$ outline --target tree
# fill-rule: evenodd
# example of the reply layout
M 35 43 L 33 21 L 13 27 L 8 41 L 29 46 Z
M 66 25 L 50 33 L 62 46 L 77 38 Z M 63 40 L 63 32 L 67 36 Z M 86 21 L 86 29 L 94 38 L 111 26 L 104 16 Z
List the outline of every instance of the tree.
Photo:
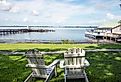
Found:
M 121 26 L 121 20 L 120 20 L 118 22 Z

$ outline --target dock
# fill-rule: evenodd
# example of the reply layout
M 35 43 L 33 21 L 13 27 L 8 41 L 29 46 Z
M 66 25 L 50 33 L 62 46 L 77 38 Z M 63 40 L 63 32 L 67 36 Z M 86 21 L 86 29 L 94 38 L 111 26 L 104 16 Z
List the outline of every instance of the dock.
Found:
M 22 33 L 35 32 L 55 32 L 55 30 L 43 29 L 0 29 L 0 35 L 4 35 L 17 34 Z

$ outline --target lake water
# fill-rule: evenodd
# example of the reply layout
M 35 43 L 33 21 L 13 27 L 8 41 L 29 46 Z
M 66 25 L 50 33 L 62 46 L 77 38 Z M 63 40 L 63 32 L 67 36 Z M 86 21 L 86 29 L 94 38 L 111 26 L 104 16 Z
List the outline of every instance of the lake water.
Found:
M 45 41 L 51 41 L 66 40 L 72 40 L 76 41 L 83 42 L 87 41 L 87 37 L 86 39 L 85 34 L 86 29 L 90 29 L 88 28 L 44 28 L 45 29 L 52 29 L 56 31 L 54 32 L 42 32 L 44 33 L 38 32 L 30 32 L 28 33 L 14 34 L 2 36 L 0 36 L 0 40 L 20 40 L 18 41 L 30 40 Z M 42 28 L 40 28 L 40 29 L 44 29 Z

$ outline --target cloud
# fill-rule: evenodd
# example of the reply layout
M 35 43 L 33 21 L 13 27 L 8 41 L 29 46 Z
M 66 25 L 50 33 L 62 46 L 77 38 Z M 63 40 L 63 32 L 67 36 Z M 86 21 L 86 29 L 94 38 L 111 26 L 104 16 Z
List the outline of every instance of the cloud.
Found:
M 19 11 L 19 7 L 15 6 L 13 7 L 8 11 L 14 13 L 20 12 Z
M 108 19 L 112 20 L 121 19 L 121 16 L 115 15 L 111 13 L 107 13 L 106 15 Z
M 32 15 L 37 16 L 39 15 L 39 12 L 35 10 L 33 10 L 32 13 Z
M 11 3 L 7 2 L 5 1 L 7 0 L 1 0 L 0 3 L 0 10 L 7 11 L 9 11 L 10 10 L 12 6 Z
M 66 3 L 62 3 L 54 1 L 50 2 L 51 1 L 39 0 L 34 0 L 30 1 L 21 1 L 18 3 L 17 1 L 13 3 L 16 4 L 11 8 L 10 12 L 12 13 L 16 13 L 17 12 L 23 16 L 22 14 L 24 14 L 28 15 L 28 17 L 29 19 L 34 19 L 33 16 L 39 16 L 35 19 L 41 22 L 45 22 L 46 24 L 46 22 L 57 23 L 63 23 L 69 19 L 76 15 L 81 15 L 94 13 L 95 11 L 94 9 L 90 7 L 90 8 L 85 6 L 79 5 L 74 5 Z M 32 20 L 28 20 L 30 21 Z
M 2 7 L 4 11 L 5 10 L 9 11 L 7 12 L 2 11 L 2 13 L 0 13 L 1 17 L 0 18 L 1 19 L 0 21 L 1 23 L 2 19 L 6 18 L 9 20 L 7 21 L 12 21 L 16 23 L 16 21 L 21 24 L 23 23 L 23 24 L 27 23 L 28 24 L 35 24 L 33 23 L 40 24 L 54 24 L 52 25 L 61 24 L 76 24 L 100 24 L 110 20 L 119 19 L 120 16 L 118 16 L 114 15 L 112 10 L 117 1 L 115 0 L 106 1 L 104 0 L 85 0 L 84 3 L 78 0 L 61 0 L 63 1 L 57 0 L 8 0 L 12 2 L 2 2 L 2 4 L 6 4 L 6 3 L 10 5 L 10 8 L 8 5 L 7 7 L 5 6 Z M 71 3 L 69 3 L 74 1 L 79 2 L 79 4 L 75 4 Z M 112 4 L 114 6 L 112 6 L 108 4 Z M 89 2 L 86 2 L 87 1 Z
M 115 16 L 113 15 L 114 14 L 108 13 L 106 15 L 108 19 L 115 19 Z
M 100 11 L 108 11 L 112 10 L 117 7 L 117 9 L 119 5 L 118 5 L 120 1 L 121 0 L 90 0 L 91 5 L 97 10 Z

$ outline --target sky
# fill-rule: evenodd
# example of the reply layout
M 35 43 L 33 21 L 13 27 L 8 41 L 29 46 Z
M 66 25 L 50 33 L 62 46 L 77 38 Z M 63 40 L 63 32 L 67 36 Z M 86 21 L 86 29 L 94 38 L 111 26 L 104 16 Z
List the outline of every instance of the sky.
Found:
M 83 25 L 81 26 L 88 25 L 107 26 L 114 26 L 118 24 L 117 22 L 121 19 L 121 8 L 119 7 L 119 3 L 121 3 L 121 1 L 119 0 L 0 0 L 0 25 L 54 25 L 62 26 L 65 25 Z

